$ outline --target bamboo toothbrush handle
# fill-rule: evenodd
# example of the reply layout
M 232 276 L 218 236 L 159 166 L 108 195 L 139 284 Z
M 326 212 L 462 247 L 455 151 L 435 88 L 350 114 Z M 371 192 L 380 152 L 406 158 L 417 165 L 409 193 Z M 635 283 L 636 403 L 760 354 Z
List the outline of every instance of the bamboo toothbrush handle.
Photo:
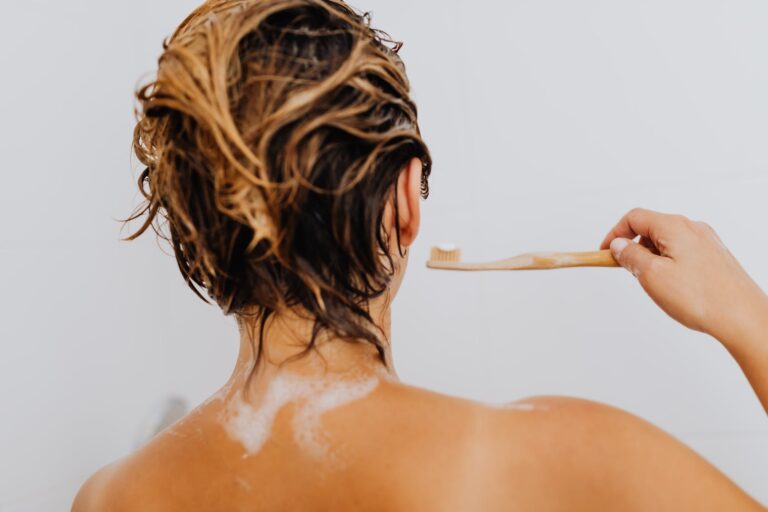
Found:
M 609 250 L 586 252 L 544 252 L 523 254 L 505 259 L 486 262 L 467 262 L 457 261 L 460 255 L 457 251 L 445 254 L 439 250 L 433 249 L 433 255 L 427 263 L 428 268 L 443 270 L 470 271 L 528 270 L 568 268 L 573 267 L 619 267 Z
M 566 267 L 576 266 L 595 267 L 617 267 L 619 265 L 614 258 L 610 250 L 602 250 L 600 251 L 568 253 L 562 253 L 563 261 L 561 266 Z
M 522 270 L 553 269 L 579 267 L 615 267 L 619 266 L 608 249 L 603 251 L 579 252 L 530 253 L 491 263 L 485 269 L 510 270 Z

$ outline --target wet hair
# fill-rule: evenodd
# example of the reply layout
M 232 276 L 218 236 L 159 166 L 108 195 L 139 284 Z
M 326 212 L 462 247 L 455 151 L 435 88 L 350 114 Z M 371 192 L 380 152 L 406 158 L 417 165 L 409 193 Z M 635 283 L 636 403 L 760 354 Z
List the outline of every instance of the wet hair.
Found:
M 133 240 L 150 228 L 171 244 L 181 273 L 188 286 L 204 301 L 207 295 L 227 313 L 248 320 L 257 367 L 263 345 L 252 340 L 257 330 L 261 341 L 268 317 L 286 308 L 303 311 L 315 323 L 304 353 L 312 348 L 323 331 L 350 342 L 370 342 L 384 361 L 384 334 L 369 315 L 369 301 L 385 293 L 396 269 L 389 249 L 394 242 L 401 253 L 398 224 L 396 240 L 390 240 L 381 226 L 385 204 L 393 199 L 397 211 L 396 184 L 400 173 L 413 157 L 423 161 L 421 194 L 426 199 L 432 158 L 420 132 L 404 66 L 397 53 L 402 45 L 370 25 L 370 15 L 359 13 L 338 0 L 232 0 L 207 2 L 193 11 L 164 43 L 155 79 L 138 88 L 133 149 L 145 168 L 137 181 L 145 201 L 125 222 L 143 219 L 143 224 L 125 239 Z

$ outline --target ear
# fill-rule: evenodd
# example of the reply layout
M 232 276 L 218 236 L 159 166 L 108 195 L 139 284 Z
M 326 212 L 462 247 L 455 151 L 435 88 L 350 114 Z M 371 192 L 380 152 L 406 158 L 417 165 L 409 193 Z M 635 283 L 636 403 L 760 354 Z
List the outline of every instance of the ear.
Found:
M 399 174 L 394 192 L 397 196 L 397 210 L 400 230 L 399 237 L 401 246 L 408 247 L 413 244 L 418 234 L 420 226 L 420 205 L 421 193 L 422 161 L 418 158 L 412 158 Z M 386 204 L 383 220 L 385 232 L 390 235 L 392 240 L 396 240 L 397 236 L 395 232 L 396 226 L 394 218 L 394 197 Z

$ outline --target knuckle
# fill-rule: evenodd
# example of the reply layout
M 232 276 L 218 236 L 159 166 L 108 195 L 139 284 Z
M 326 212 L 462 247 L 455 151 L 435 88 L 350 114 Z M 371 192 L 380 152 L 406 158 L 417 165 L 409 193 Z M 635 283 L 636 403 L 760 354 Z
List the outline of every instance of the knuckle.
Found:
M 681 231 L 679 230 L 693 229 L 693 224 L 689 218 L 683 215 L 676 214 L 671 216 L 669 225 L 676 230 Z

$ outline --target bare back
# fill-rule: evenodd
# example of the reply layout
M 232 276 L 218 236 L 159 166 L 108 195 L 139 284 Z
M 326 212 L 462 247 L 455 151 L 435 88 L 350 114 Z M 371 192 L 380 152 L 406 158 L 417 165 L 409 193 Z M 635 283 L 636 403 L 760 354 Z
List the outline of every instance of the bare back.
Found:
M 280 404 L 268 391 L 254 401 L 260 405 L 250 409 L 235 392 L 220 393 L 158 436 L 137 453 L 100 471 L 86 484 L 75 502 L 74 511 L 158 511 L 413 510 L 592 510 L 619 506 L 624 510 L 666 510 L 695 500 L 699 510 L 731 510 L 735 503 L 743 510 L 762 509 L 705 461 L 673 439 L 640 420 L 615 409 L 585 401 L 557 398 L 537 398 L 497 408 L 433 393 L 382 378 L 370 392 L 334 407 L 317 407 L 317 401 L 334 402 L 315 389 L 316 395 Z M 239 432 L 233 425 L 247 413 L 266 410 L 267 415 L 249 417 L 256 432 Z M 666 473 L 674 473 L 677 478 L 665 480 Z M 701 488 L 721 491 L 701 494 Z

